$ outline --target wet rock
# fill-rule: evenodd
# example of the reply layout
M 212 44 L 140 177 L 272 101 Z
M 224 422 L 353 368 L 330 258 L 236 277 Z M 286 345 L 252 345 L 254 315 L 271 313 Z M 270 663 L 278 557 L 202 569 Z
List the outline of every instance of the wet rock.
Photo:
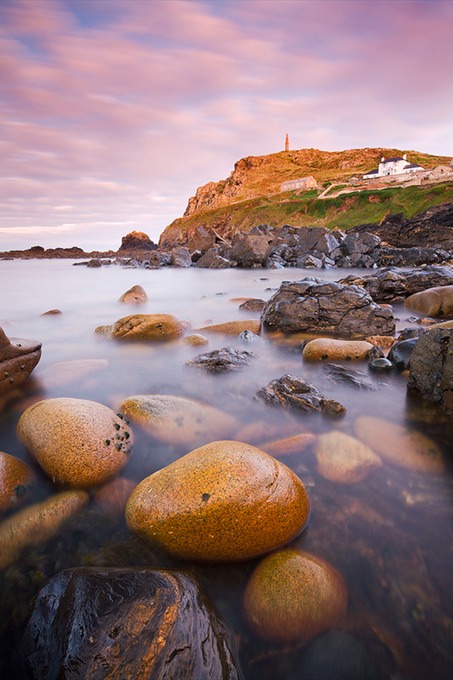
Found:
M 368 376 L 363 372 L 344 367 L 340 365 L 329 363 L 323 367 L 326 375 L 330 379 L 334 382 L 347 384 L 357 388 L 372 391 L 376 390 L 377 386 L 369 380 Z
M 103 513 L 112 517 L 123 516 L 126 503 L 129 497 L 136 485 L 134 481 L 122 477 L 118 477 L 107 482 L 97 489 L 93 495 L 93 503 L 101 509 Z
M 382 462 L 379 456 L 371 449 L 355 438 L 340 431 L 332 431 L 318 436 L 315 446 L 315 454 L 317 461 L 317 471 L 325 478 L 341 484 L 353 484 L 363 480 L 378 467 L 382 466 Z
M 453 285 L 447 285 L 427 289 L 413 294 L 406 298 L 404 305 L 410 309 L 430 317 L 440 317 L 445 319 L 449 319 L 453 317 Z
M 134 285 L 124 293 L 119 298 L 118 302 L 129 304 L 140 304 L 145 303 L 148 299 L 146 292 L 141 285 Z
M 256 397 L 273 406 L 280 406 L 304 412 L 311 412 L 315 411 L 328 415 L 343 415 L 346 411 L 345 407 L 338 402 L 334 400 L 326 398 L 316 387 L 307 381 L 289 374 L 285 374 L 281 378 L 271 381 L 267 386 L 262 388 L 257 392 Z
M 41 354 L 41 343 L 33 340 L 18 338 L 8 338 L 1 327 L 0 329 L 0 396 L 20 387 L 27 382 L 33 370 L 40 360 Z
M 266 303 L 261 299 L 248 299 L 239 305 L 239 309 L 245 311 L 261 312 Z
M 284 282 L 276 293 L 267 303 L 260 317 L 264 327 L 269 330 L 279 330 L 286 334 L 302 331 L 320 333 L 334 333 L 342 337 L 364 337 L 371 334 L 394 334 L 395 322 L 391 310 L 382 308 L 374 302 L 365 290 L 356 286 L 347 286 L 332 282 L 324 282 L 318 279 L 308 278 L 295 282 Z
M 399 371 L 403 371 L 409 368 L 411 357 L 415 346 L 419 338 L 415 337 L 413 338 L 407 339 L 396 342 L 391 348 L 387 356 L 388 360 L 392 362 Z
M 205 345 L 209 343 L 208 339 L 204 336 L 200 334 L 191 334 L 189 335 L 184 337 L 184 341 L 186 345 L 194 346 Z
M 180 321 L 173 316 L 168 314 L 135 314 L 119 319 L 114 323 L 111 334 L 113 338 L 118 339 L 134 340 L 163 341 L 173 340 L 182 336 L 186 328 L 186 324 Z M 100 332 L 97 328 L 95 332 Z
M 131 530 L 171 554 L 180 558 L 207 561 L 232 561 L 248 559 L 263 554 L 287 543 L 302 531 L 308 519 L 310 504 L 305 488 L 300 480 L 289 468 L 254 446 L 235 441 L 216 441 L 196 449 L 142 481 L 131 495 L 126 508 L 126 521 Z
M 171 254 L 171 265 L 176 267 L 185 268 L 192 266 L 192 258 L 190 252 L 188 248 L 183 246 L 179 246 L 172 249 Z
M 374 346 L 370 343 L 365 341 L 341 340 L 330 338 L 316 338 L 307 342 L 302 352 L 303 359 L 308 361 L 315 360 L 335 360 L 358 361 L 367 359 Z
M 263 338 L 249 330 L 244 330 L 238 336 L 241 341 L 246 344 L 263 343 Z
M 391 371 L 395 369 L 395 365 L 388 359 L 384 357 L 377 357 L 379 358 L 372 359 L 369 363 L 369 367 L 371 371 L 378 372 L 387 372 Z
M 430 401 L 439 404 L 443 410 L 449 413 L 453 413 L 453 328 L 432 328 L 418 339 L 411 357 L 408 387 L 411 391 L 417 392 Z
M 284 438 L 265 442 L 259 445 L 259 448 L 269 454 L 277 458 L 302 452 L 305 448 L 313 443 L 316 439 L 316 435 L 312 433 L 308 432 Z
M 435 474 L 442 474 L 444 467 L 441 451 L 435 442 L 420 432 L 376 417 L 368 416 L 361 416 L 355 420 L 354 428 L 356 436 L 380 456 L 395 465 L 410 470 Z
M 268 255 L 269 245 L 267 237 L 261 234 L 243 233 L 239 233 L 233 238 L 230 256 L 240 267 L 249 268 L 263 265 Z
M 260 321 L 256 319 L 250 320 L 225 322 L 220 324 L 216 324 L 203 327 L 199 330 L 204 332 L 231 335 L 238 335 L 244 331 L 247 330 L 259 335 L 261 327 Z
M 253 352 L 241 351 L 231 347 L 225 347 L 220 349 L 214 350 L 208 353 L 199 355 L 186 363 L 187 366 L 201 368 L 211 373 L 222 373 L 241 370 L 247 367 L 256 356 Z
M 40 591 L 20 647 L 21 664 L 27 677 L 36 680 L 56 680 L 60 678 L 88 678 L 95 680 L 110 678 L 137 678 L 159 680 L 166 678 L 185 678 L 189 680 L 239 680 L 243 677 L 238 662 L 234 638 L 221 618 L 217 615 L 193 578 L 182 572 L 141 568 L 131 569 L 78 568 L 61 571 Z
M 20 417 L 17 427 L 17 434 L 19 439 L 51 479 L 58 484 L 67 484 L 73 487 L 89 488 L 98 485 L 118 473 L 127 463 L 131 450 L 132 436 L 124 420 L 103 404 L 88 400 L 62 397 L 37 402 L 28 408 Z
M 222 256 L 219 252 L 217 248 L 211 248 L 205 253 L 196 261 L 195 266 L 199 268 L 205 268 L 220 269 L 229 268 L 232 264 L 229 259 Z
M 43 370 L 39 371 L 39 378 L 46 388 L 52 388 L 61 387 L 76 381 L 79 383 L 84 379 L 105 370 L 109 367 L 109 362 L 105 359 L 81 359 L 62 362 L 58 362 L 47 367 Z
M 347 589 L 342 576 L 331 564 L 311 554 L 292 549 L 285 549 L 264 558 L 254 570 L 245 590 L 243 606 L 245 618 L 250 628 L 259 636 L 271 642 L 281 644 L 295 644 L 302 646 L 318 635 L 336 626 L 345 614 L 347 606 Z
M 51 497 L 42 502 L 26 507 L 9 517 L 0 524 L 0 570 L 12 564 L 25 548 L 38 545 L 57 533 L 66 519 L 79 511 L 87 504 L 89 497 L 85 491 L 65 491 Z
M 23 461 L 7 453 L 0 451 L 0 512 L 14 506 L 22 501 L 26 496 L 33 479 L 33 474 L 29 466 Z
M 120 410 L 126 417 L 146 430 L 156 439 L 166 444 L 179 446 L 192 447 L 199 446 L 213 440 L 230 436 L 236 431 L 239 425 L 237 420 L 228 414 L 212 406 L 197 400 L 169 395 L 133 395 L 126 399 L 120 406 Z

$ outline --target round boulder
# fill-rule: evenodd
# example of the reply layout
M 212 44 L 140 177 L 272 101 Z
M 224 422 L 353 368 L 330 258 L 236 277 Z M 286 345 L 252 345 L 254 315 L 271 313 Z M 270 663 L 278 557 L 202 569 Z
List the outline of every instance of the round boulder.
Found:
M 66 484 L 74 487 L 89 488 L 102 483 L 120 471 L 127 463 L 131 449 L 132 437 L 125 421 L 105 405 L 87 400 L 71 398 L 55 398 L 42 401 L 32 405 L 20 417 L 17 427 L 17 434 L 19 438 L 50 478 L 58 484 Z
M 433 287 L 413 294 L 407 297 L 404 304 L 408 308 L 430 317 L 441 317 L 445 319 L 449 319 L 453 318 L 453 285 Z
M 255 569 L 250 578 L 244 594 L 243 608 L 246 621 L 252 630 L 259 636 L 273 643 L 305 645 L 311 639 L 335 626 L 344 615 L 347 605 L 347 590 L 343 578 L 337 570 L 327 562 L 313 555 L 293 549 L 286 549 L 274 553 L 264 558 Z
M 355 438 L 340 431 L 332 431 L 319 435 L 315 447 L 315 454 L 317 461 L 317 471 L 325 478 L 338 483 L 349 484 L 361 481 L 376 468 L 382 466 L 382 460 L 370 448 Z
M 119 319 L 113 324 L 112 333 L 112 337 L 119 339 L 141 340 L 154 341 L 164 341 L 176 339 L 182 336 L 186 328 L 186 324 L 180 321 L 173 316 L 168 314 L 135 314 Z
M 208 333 L 212 333 L 230 335 L 238 335 L 244 331 L 247 330 L 259 335 L 261 326 L 260 321 L 256 319 L 251 320 L 237 321 L 231 321 L 207 326 L 198 330 Z
M 126 507 L 126 520 L 130 529 L 174 556 L 185 559 L 208 561 L 233 561 L 251 559 L 286 544 L 302 531 L 308 521 L 310 506 L 308 495 L 300 479 L 285 465 L 253 446 L 238 441 L 215 441 L 193 451 L 143 480 L 132 493 Z
M 342 340 L 331 338 L 316 338 L 308 342 L 301 353 L 304 360 L 351 360 L 355 361 L 368 359 L 370 352 L 374 347 L 370 342 L 357 340 Z
M 122 303 L 131 304 L 140 304 L 146 302 L 148 299 L 146 292 L 141 285 L 134 285 L 128 290 L 122 294 L 118 301 L 118 302 Z
M 21 460 L 0 450 L 0 511 L 3 511 L 16 504 L 25 496 L 33 478 L 33 474 L 29 466 Z

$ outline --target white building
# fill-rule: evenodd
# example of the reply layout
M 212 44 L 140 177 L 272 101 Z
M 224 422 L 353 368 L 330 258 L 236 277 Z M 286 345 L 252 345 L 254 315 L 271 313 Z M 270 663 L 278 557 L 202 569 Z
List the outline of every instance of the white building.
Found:
M 423 167 L 415 163 L 411 164 L 407 162 L 407 157 L 405 153 L 402 157 L 398 157 L 386 159 L 382 158 L 377 170 L 372 170 L 363 175 L 363 179 L 371 179 L 393 175 L 397 175 L 411 173 L 423 170 Z

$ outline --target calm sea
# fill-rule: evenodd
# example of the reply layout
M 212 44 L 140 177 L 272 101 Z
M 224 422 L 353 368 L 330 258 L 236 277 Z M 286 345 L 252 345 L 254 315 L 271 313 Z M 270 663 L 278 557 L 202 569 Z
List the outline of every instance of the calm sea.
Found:
M 388 461 L 361 482 L 347 485 L 329 481 L 318 472 L 314 451 L 309 448 L 281 459 L 305 482 L 312 502 L 312 513 L 308 527 L 293 545 L 330 561 L 344 575 L 349 591 L 348 613 L 340 625 L 333 666 L 358 662 L 361 670 L 340 677 L 442 680 L 453 677 L 453 533 L 451 443 L 451 423 L 435 408 L 406 394 L 407 377 L 400 374 L 371 374 L 365 362 L 348 366 L 364 372 L 377 389 L 365 390 L 331 380 L 322 364 L 304 364 L 296 344 L 266 337 L 250 345 L 235 337 L 210 336 L 208 347 L 190 347 L 180 341 L 159 345 L 116 342 L 93 332 L 97 326 L 107 325 L 131 313 L 168 313 L 188 322 L 194 331 L 204 325 L 239 319 L 258 318 L 260 314 L 240 311 L 238 298 L 253 297 L 267 300 L 284 280 L 298 280 L 307 275 L 335 281 L 351 270 L 216 270 L 178 269 L 146 270 L 108 266 L 92 269 L 63 260 L 0 261 L 0 325 L 8 336 L 30 338 L 43 342 L 42 356 L 23 398 L 13 402 L 0 417 L 0 449 L 30 462 L 28 455 L 16 438 L 15 425 L 23 410 L 35 400 L 67 395 L 99 401 L 117 410 L 123 399 L 134 394 L 173 394 L 202 400 L 236 416 L 244 426 L 256 423 L 274 439 L 308 431 L 318 434 L 335 430 L 353 435 L 356 418 L 368 414 L 427 435 L 442 449 L 446 470 L 440 475 L 407 470 Z M 307 661 L 307 650 L 282 650 L 256 639 L 244 624 L 241 611 L 241 595 L 256 561 L 222 566 L 178 563 L 154 552 L 129 535 L 121 517 L 103 517 L 101 510 L 90 508 L 68 524 L 67 532 L 24 554 L 23 559 L 1 575 L 0 638 L 3 659 L 7 659 L 39 588 L 59 569 L 82 565 L 119 566 L 144 564 L 191 569 L 235 633 L 246 680 L 303 678 L 298 671 Z M 333 421 L 319 415 L 294 415 L 266 406 L 254 399 L 257 390 L 287 372 L 309 380 L 328 396 L 342 402 L 348 411 L 342 419 Z M 137 482 L 188 451 L 158 444 L 142 433 L 136 432 L 136 445 L 124 476 Z M 216 376 L 185 365 L 195 355 L 227 345 L 256 353 L 256 359 L 243 371 Z M 107 360 L 95 371 L 78 375 L 63 372 L 57 363 L 87 359 Z M 118 303 L 119 296 L 136 283 L 146 290 L 149 301 L 135 308 Z M 409 311 L 395 306 L 398 330 L 415 325 Z M 55 492 L 40 473 L 32 501 Z M 321 660 L 332 651 L 332 638 L 326 637 L 316 652 Z M 42 315 L 57 308 L 62 314 Z

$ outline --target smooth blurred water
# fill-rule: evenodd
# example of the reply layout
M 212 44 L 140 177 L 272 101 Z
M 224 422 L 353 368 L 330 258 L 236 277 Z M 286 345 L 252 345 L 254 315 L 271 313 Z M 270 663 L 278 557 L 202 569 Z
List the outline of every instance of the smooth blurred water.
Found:
M 452 528 L 451 424 L 437 409 L 406 394 L 407 377 L 396 373 L 386 375 L 369 373 L 365 362 L 349 366 L 365 372 L 378 389 L 368 392 L 330 380 L 322 364 L 303 364 L 300 350 L 279 338 L 264 336 L 260 342 L 245 345 L 239 338 L 211 335 L 207 346 L 191 347 L 180 341 L 163 344 L 121 342 L 93 333 L 96 328 L 133 313 L 168 313 L 188 322 L 193 332 L 205 325 L 229 320 L 259 318 L 259 314 L 238 310 L 241 296 L 268 299 L 284 280 L 298 280 L 308 275 L 336 281 L 352 270 L 225 270 L 177 269 L 147 270 L 110 266 L 87 268 L 66 260 L 0 261 L 0 325 L 9 337 L 33 338 L 43 343 L 43 355 L 22 398 L 12 402 L 0 418 L 0 448 L 33 464 L 14 433 L 17 421 L 24 409 L 36 399 L 64 396 L 92 399 L 117 409 L 124 398 L 134 394 L 172 394 L 200 399 L 236 416 L 243 426 L 257 422 L 270 440 L 308 430 L 318 434 L 336 429 L 352 435 L 357 417 L 370 414 L 426 434 L 443 450 L 446 471 L 442 476 L 410 471 L 388 463 L 358 484 L 344 485 L 326 480 L 319 474 L 312 449 L 284 458 L 283 462 L 294 470 L 306 485 L 312 501 L 312 514 L 308 528 L 293 544 L 328 560 L 345 576 L 349 592 L 348 614 L 338 628 L 354 636 L 382 677 L 402 680 L 453 677 L 453 654 L 450 640 L 453 629 Z M 64 545 L 54 539 L 3 575 L 0 609 L 4 613 L 16 593 L 19 623 L 45 578 L 62 568 L 84 564 L 128 565 L 148 563 L 149 554 L 130 537 L 121 519 L 106 525 L 95 512 L 95 520 L 83 521 L 66 537 Z M 304 650 L 281 650 L 255 639 L 242 621 L 241 594 L 255 561 L 230 566 L 181 564 L 153 554 L 153 564 L 192 569 L 236 633 L 246 680 L 299 678 L 299 667 L 304 660 Z M 346 416 L 334 421 L 319 415 L 291 415 L 255 400 L 256 391 L 287 372 L 308 379 L 325 394 L 347 406 Z M 189 451 L 161 445 L 137 431 L 135 450 L 123 475 L 136 482 Z M 254 352 L 257 356 L 246 370 L 216 376 L 185 364 L 197 354 L 227 346 Z M 54 364 L 83 359 L 103 359 L 109 362 L 97 372 L 66 379 Z M 146 290 L 149 301 L 136 307 L 119 303 L 117 299 L 135 283 Z M 415 324 L 408 311 L 401 306 L 395 308 L 398 330 Z M 50 483 L 39 473 L 35 499 L 54 493 Z M 13 624 L 2 632 L 7 645 L 17 632 Z M 45 311 L 59 309 L 62 314 L 42 316 Z

